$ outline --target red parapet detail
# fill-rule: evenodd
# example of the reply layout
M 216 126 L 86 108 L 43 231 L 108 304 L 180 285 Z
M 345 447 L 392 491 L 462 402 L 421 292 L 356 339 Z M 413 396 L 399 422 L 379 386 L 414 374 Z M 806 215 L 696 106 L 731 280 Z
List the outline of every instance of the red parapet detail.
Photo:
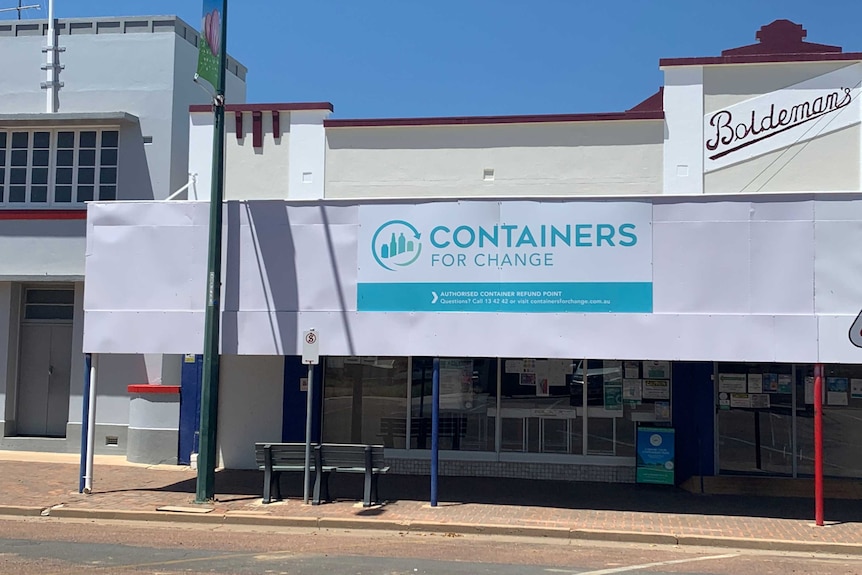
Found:
M 235 127 L 236 139 L 240 140 L 244 137 L 243 128 L 243 113 L 240 111 L 235 111 Z
M 273 136 L 275 140 L 281 139 L 280 120 L 280 114 L 278 110 L 272 110 L 272 120 Z
M 87 214 L 86 209 L 52 210 L 22 210 L 15 209 L 11 210 L 0 210 L 0 220 L 85 220 Z
M 253 110 L 252 115 L 253 122 L 252 123 L 252 144 L 254 148 L 261 148 L 263 144 L 262 127 L 262 112 Z
M 134 384 L 132 385 L 128 385 L 128 392 L 138 394 L 179 394 L 182 386 L 174 385 L 146 384 Z

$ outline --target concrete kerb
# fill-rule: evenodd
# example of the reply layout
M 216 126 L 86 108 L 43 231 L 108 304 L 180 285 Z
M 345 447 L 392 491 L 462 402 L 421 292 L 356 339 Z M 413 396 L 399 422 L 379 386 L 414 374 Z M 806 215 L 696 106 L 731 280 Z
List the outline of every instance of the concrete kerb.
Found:
M 44 509 L 40 507 L 26 506 L 0 505 L 0 516 L 4 515 L 9 516 L 41 516 Z
M 401 532 L 511 536 L 664 545 L 695 546 L 762 550 L 854 555 L 862 555 L 862 545 L 843 543 L 757 539 L 715 536 L 679 535 L 659 533 L 601 530 L 578 528 L 500 525 L 487 525 L 418 521 L 404 521 L 358 518 L 270 516 L 253 513 L 234 512 L 203 514 L 186 514 L 166 511 L 85 509 L 64 507 L 53 507 L 46 510 L 38 507 L 0 505 L 0 516 L 18 516 L 131 521 L 171 523 L 188 523 L 308 528 L 312 529 L 379 530 Z

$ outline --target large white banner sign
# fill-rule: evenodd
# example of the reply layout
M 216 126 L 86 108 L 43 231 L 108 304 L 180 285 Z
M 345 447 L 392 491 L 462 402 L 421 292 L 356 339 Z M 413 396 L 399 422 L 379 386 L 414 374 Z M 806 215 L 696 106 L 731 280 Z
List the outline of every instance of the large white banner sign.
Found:
M 756 97 L 705 115 L 704 120 L 704 171 L 708 172 L 832 132 L 860 122 L 860 83 L 862 79 L 862 64 L 854 64 L 765 95 Z
M 653 311 L 651 204 L 646 202 L 536 202 L 528 201 L 496 202 L 467 201 L 461 202 L 361 206 L 358 260 L 357 311 L 446 312 L 604 312 L 649 313 Z

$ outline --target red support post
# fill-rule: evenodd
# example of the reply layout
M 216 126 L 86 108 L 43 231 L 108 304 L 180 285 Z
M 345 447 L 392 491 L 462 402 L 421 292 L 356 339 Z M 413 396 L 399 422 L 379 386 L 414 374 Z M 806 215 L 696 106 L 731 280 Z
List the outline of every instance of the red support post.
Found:
M 822 420 L 823 376 L 823 364 L 816 364 L 814 370 L 814 454 L 815 458 L 814 465 L 815 499 L 815 522 L 817 526 L 824 526 L 823 486 L 823 449 Z

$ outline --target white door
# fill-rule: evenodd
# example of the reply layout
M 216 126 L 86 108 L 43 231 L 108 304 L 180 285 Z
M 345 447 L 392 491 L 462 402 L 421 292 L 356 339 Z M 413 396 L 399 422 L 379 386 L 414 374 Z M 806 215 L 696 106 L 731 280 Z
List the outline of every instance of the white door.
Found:
M 71 369 L 72 326 L 67 324 L 30 324 L 24 323 L 21 332 L 21 356 L 18 392 L 17 427 L 18 435 L 31 436 L 65 437 L 68 419 L 69 391 Z

